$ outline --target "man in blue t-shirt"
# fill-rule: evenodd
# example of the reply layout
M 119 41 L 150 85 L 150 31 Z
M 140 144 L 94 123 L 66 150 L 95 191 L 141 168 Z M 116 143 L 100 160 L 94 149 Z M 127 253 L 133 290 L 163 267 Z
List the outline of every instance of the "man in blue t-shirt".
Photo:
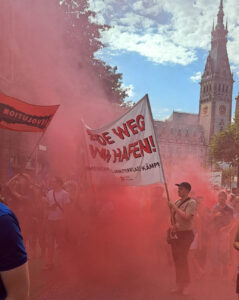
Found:
M 0 203 L 0 300 L 27 300 L 29 292 L 29 276 L 28 269 L 27 256 L 26 251 L 24 246 L 18 221 L 16 217 L 4 204 Z

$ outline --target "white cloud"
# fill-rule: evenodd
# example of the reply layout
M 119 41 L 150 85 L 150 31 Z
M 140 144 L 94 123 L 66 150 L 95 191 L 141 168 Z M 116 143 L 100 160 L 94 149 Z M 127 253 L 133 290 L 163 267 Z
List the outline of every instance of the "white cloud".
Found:
M 129 99 L 134 97 L 135 96 L 134 91 L 134 86 L 131 84 L 127 85 L 126 86 L 123 82 L 122 87 L 122 88 L 126 89 L 124 88 L 128 89 L 127 94 L 128 92 L 128 97 Z
M 202 74 L 201 72 L 196 72 L 195 75 L 191 76 L 190 78 L 193 82 L 197 83 L 201 80 Z
M 106 23 L 112 26 L 110 30 L 103 33 L 103 40 L 112 52 L 119 51 L 127 51 L 136 52 L 153 62 L 162 64 L 169 63 L 174 63 L 184 65 L 190 64 L 197 59 L 197 49 L 210 50 L 210 35 L 213 19 L 216 20 L 219 6 L 219 0 L 154 0 L 90 0 L 91 8 L 97 12 L 97 20 L 102 23 Z M 224 10 L 225 15 L 229 17 L 229 39 L 228 46 L 229 58 L 233 65 L 239 65 L 239 58 L 238 54 L 239 44 L 239 29 L 238 24 L 239 4 L 239 0 L 225 0 Z
M 172 112 L 173 111 L 168 108 L 152 108 L 152 112 L 155 119 L 160 120 L 165 120 L 169 118 Z

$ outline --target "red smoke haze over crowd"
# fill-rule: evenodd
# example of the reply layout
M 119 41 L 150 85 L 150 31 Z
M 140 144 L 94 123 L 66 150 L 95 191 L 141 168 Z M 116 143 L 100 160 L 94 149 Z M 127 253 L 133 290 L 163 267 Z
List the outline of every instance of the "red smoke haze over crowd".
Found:
M 124 112 L 106 100 L 103 88 L 82 55 L 85 49 L 78 36 L 69 35 L 71 26 L 63 7 L 58 6 L 56 0 L 1 0 L 0 8 L 0 45 L 1 92 L 34 104 L 50 105 L 61 104 L 60 108 L 50 126 L 43 141 L 47 145 L 53 174 L 58 173 L 65 179 L 77 173 L 81 168 L 81 176 L 85 177 L 81 167 L 85 165 L 84 148 L 80 131 L 82 118 L 93 128 L 101 127 Z M 127 287 L 128 295 L 123 299 L 138 299 L 133 292 L 141 285 L 156 282 L 162 287 L 166 279 L 174 277 L 170 263 L 170 249 L 165 240 L 166 230 L 169 225 L 169 213 L 166 196 L 162 186 L 129 187 L 109 186 L 106 183 L 96 189 L 86 185 L 80 197 L 84 213 L 80 217 L 75 213 L 67 218 L 70 240 L 63 260 L 65 276 L 65 283 L 68 287 L 75 284 L 97 286 L 97 284 L 108 288 Z M 216 195 L 212 190 L 209 178 L 209 172 L 203 170 L 192 157 L 187 160 L 171 162 L 163 161 L 172 202 L 178 198 L 176 184 L 186 180 L 192 184 L 193 196 L 203 196 L 204 206 L 210 208 L 216 203 Z M 81 184 L 85 185 L 85 178 L 80 178 Z M 157 288 L 155 288 L 155 298 L 157 294 Z M 30 135 L 36 140 L 36 136 Z

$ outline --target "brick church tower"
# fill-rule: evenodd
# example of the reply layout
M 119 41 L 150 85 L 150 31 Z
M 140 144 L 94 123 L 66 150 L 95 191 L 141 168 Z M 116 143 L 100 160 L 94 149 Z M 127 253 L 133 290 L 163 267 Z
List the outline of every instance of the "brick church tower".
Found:
M 227 36 L 228 32 L 227 28 L 224 24 L 223 0 L 221 0 L 219 10 L 217 17 L 217 22 L 216 26 L 212 28 L 211 50 L 209 52 L 204 72 L 200 83 L 201 87 L 200 94 L 199 121 L 200 125 L 203 127 L 206 144 L 209 144 L 212 136 L 218 132 L 224 130 L 231 121 L 232 99 L 232 93 L 234 80 L 231 71 L 227 51 Z

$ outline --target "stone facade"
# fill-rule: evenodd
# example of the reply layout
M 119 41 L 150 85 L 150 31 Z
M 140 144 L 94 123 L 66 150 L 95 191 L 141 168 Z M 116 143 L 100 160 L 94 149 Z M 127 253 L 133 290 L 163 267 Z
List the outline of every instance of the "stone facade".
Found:
M 221 1 L 217 21 L 216 27 L 212 29 L 211 49 L 208 56 L 204 72 L 202 76 L 200 94 L 199 123 L 203 127 L 206 143 L 209 144 L 211 137 L 219 131 L 223 131 L 231 121 L 232 101 L 233 81 L 233 74 L 231 73 L 226 44 L 227 44 L 227 36 L 228 32 L 227 27 L 224 26 L 223 21 L 224 14 L 223 11 L 223 1 Z
M 208 148 L 205 142 L 204 132 L 202 126 L 198 125 L 198 115 L 196 114 L 182 113 L 178 112 L 174 112 L 168 120 L 164 122 L 160 121 L 155 121 L 155 127 L 161 152 L 162 157 L 164 161 L 173 163 L 177 160 L 183 160 L 184 158 L 191 157 L 197 160 L 201 165 L 205 165 L 205 158 L 207 155 Z

